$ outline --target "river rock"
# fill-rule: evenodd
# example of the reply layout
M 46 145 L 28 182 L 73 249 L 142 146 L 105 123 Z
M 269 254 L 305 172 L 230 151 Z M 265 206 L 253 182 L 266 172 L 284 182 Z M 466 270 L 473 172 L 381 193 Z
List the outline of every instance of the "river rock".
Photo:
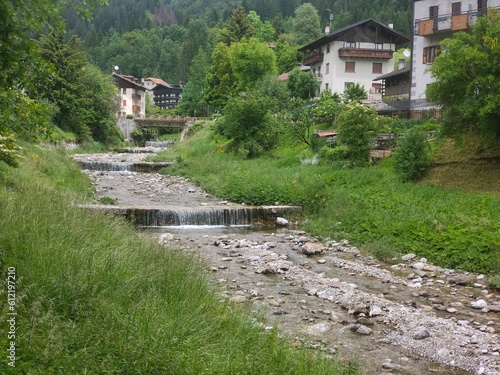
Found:
M 413 336 L 414 339 L 417 340 L 422 340 L 426 338 L 430 337 L 430 335 L 429 331 L 425 328 L 422 328 L 416 332 Z
M 486 307 L 487 307 L 487 302 L 485 300 L 481 299 L 480 299 L 476 301 L 471 303 L 471 307 L 478 309 L 482 309 Z
M 373 305 L 370 307 L 369 316 L 379 316 L 383 314 L 381 306 Z
M 321 244 L 309 242 L 302 244 L 302 248 L 301 252 L 306 255 L 311 255 L 320 254 L 324 252 L 325 248 L 325 246 Z
M 159 244 L 163 245 L 169 242 L 174 240 L 174 235 L 171 233 L 165 233 L 161 235 L 158 240 Z
M 474 280 L 474 276 L 470 275 L 463 274 L 461 275 L 456 275 L 450 279 L 451 283 L 458 285 L 468 285 Z
M 289 221 L 284 218 L 280 217 L 279 216 L 276 220 L 276 225 L 281 226 L 288 226 L 289 222 Z

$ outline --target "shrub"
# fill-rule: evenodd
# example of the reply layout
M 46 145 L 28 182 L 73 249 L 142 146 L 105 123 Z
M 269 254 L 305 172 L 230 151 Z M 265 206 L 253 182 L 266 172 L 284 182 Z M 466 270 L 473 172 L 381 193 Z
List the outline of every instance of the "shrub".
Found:
M 491 288 L 498 290 L 500 290 L 500 274 L 492 277 L 488 280 L 488 286 Z
M 425 173 L 428 167 L 428 157 L 426 151 L 426 139 L 424 134 L 417 129 L 409 129 L 401 139 L 398 146 L 393 154 L 395 171 L 401 181 L 404 182 L 416 181 Z

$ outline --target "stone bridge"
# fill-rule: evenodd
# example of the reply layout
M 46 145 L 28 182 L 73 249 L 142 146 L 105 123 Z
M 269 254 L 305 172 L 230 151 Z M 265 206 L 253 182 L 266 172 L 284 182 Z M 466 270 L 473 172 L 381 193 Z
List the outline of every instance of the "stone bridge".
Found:
M 132 119 L 123 117 L 118 117 L 118 125 L 123 132 L 126 139 L 131 139 L 131 136 L 134 129 L 139 128 L 176 128 L 184 131 L 186 129 L 190 127 L 198 118 L 194 117 L 176 116 L 138 116 Z

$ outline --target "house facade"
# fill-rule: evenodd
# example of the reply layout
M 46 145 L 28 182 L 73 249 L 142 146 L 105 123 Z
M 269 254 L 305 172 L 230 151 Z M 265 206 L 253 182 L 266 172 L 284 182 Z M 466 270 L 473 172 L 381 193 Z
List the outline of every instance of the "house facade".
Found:
M 145 116 L 145 102 L 146 89 L 135 77 L 113 73 L 113 76 L 115 83 L 119 90 L 120 98 L 120 108 L 117 113 L 117 117 L 126 117 L 127 115 L 140 116 Z
M 438 46 L 442 40 L 451 37 L 456 31 L 469 31 L 479 17 L 487 14 L 489 8 L 500 8 L 500 0 L 464 0 L 460 1 L 438 0 L 413 0 L 413 19 L 414 31 L 413 35 L 411 84 L 410 97 L 411 108 L 415 110 L 429 108 L 433 106 L 426 101 L 426 88 L 433 80 L 428 69 L 440 51 Z
M 153 99 L 155 104 L 162 109 L 174 108 L 178 105 L 182 95 L 182 87 L 180 86 L 172 85 L 165 82 L 157 84 L 152 90 L 153 94 Z
M 368 99 L 374 101 L 381 100 L 381 83 L 373 80 L 380 76 L 392 72 L 394 68 L 394 53 L 397 47 L 411 41 L 392 28 L 372 19 L 368 19 L 333 32 L 328 32 L 322 37 L 299 49 L 307 54 L 303 60 L 303 64 L 310 67 L 311 72 L 315 75 L 320 83 L 320 92 L 327 90 L 341 94 L 351 85 L 357 83 L 361 84 L 368 94 Z

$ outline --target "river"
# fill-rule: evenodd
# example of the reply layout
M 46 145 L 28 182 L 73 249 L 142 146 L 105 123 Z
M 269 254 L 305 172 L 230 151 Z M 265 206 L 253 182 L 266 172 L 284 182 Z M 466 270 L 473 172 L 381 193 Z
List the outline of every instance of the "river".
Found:
M 139 235 L 152 237 L 170 249 L 178 249 L 203 262 L 223 296 L 236 304 L 248 304 L 261 319 L 266 329 L 278 324 L 283 335 L 287 335 L 294 346 L 307 347 L 359 363 L 365 374 L 500 374 L 500 295 L 487 289 L 484 277 L 437 267 L 411 254 L 395 265 L 383 264 L 344 241 L 320 241 L 292 225 L 286 227 L 250 225 L 256 221 L 246 206 L 220 200 L 208 194 L 182 177 L 130 171 L 132 164 L 142 162 L 147 153 L 128 152 L 73 156 L 84 167 L 98 169 L 104 164 L 108 170 L 83 170 L 94 183 L 97 198 L 107 197 L 116 200 L 114 205 L 100 208 L 126 211 L 132 209 L 150 210 L 156 218 L 160 212 L 177 212 L 176 220 L 158 226 L 158 220 L 151 220 L 153 227 L 137 221 Z M 219 222 L 219 218 L 192 222 L 182 220 L 195 212 L 205 212 L 204 217 L 212 217 L 221 211 L 241 217 Z M 285 218 L 292 224 L 298 220 L 296 210 L 277 207 L 268 209 Z

